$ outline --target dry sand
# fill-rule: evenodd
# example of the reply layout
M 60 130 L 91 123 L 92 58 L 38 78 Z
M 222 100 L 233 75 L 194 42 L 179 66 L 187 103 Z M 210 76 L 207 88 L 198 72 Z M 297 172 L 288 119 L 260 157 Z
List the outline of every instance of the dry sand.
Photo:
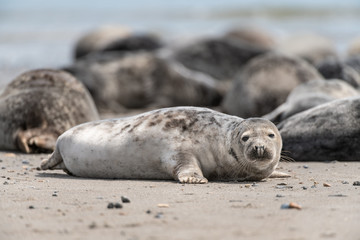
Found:
M 265 239 L 360 239 L 360 186 L 352 185 L 356 181 L 360 181 L 360 162 L 336 162 L 324 163 L 284 162 L 279 165 L 282 171 L 289 172 L 293 177 L 286 179 L 269 179 L 258 183 L 222 182 L 213 182 L 203 185 L 194 185 L 180 184 L 173 181 L 107 180 L 84 179 L 69 176 L 61 171 L 37 171 L 40 161 L 49 155 L 29 155 L 5 152 L 0 152 L 0 170 L 1 182 L 0 201 L 1 205 L 0 230 L 0 239 L 52 239 L 127 239 L 131 240 L 144 239 Z M 121 195 L 130 198 L 131 203 L 122 203 L 123 209 L 107 209 L 108 202 L 121 203 Z M 281 209 L 282 204 L 293 202 L 301 205 L 302 209 Z

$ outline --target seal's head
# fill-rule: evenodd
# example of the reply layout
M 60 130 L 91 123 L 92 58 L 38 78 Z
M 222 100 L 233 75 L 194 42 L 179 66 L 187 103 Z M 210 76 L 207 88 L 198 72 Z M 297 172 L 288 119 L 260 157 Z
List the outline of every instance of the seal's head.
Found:
M 241 164 L 246 171 L 242 173 L 240 172 L 238 176 L 240 178 L 246 178 L 243 180 L 260 180 L 269 176 L 275 169 L 281 157 L 282 141 L 280 133 L 274 124 L 268 120 L 260 118 L 250 118 L 244 120 L 237 131 L 233 135 L 235 139 L 232 142 L 232 151 L 239 156 L 238 158 L 242 160 Z

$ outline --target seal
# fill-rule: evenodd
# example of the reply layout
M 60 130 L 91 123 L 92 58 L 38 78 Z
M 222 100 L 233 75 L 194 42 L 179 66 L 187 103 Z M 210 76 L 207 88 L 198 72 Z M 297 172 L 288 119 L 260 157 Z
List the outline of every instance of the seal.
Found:
M 125 118 L 111 119 L 82 124 L 67 131 L 58 138 L 55 150 L 48 160 L 44 160 L 41 164 L 41 169 L 62 169 L 69 174 L 81 177 L 117 179 L 174 179 L 184 183 L 206 183 L 210 180 L 235 180 L 242 181 L 247 180 L 256 181 L 269 177 L 273 172 L 273 178 L 286 175 L 274 171 L 280 160 L 282 144 L 281 137 L 275 125 L 268 120 L 259 118 L 244 119 L 217 112 L 206 108 L 188 107 L 176 107 L 160 109 Z
M 91 94 L 100 113 L 123 113 L 132 109 L 147 108 L 158 108 L 178 106 L 212 106 L 219 105 L 222 99 L 223 94 L 216 80 L 202 73 L 190 70 L 178 63 L 164 58 L 153 53 L 145 52 L 140 52 L 136 53 L 125 53 L 121 55 L 110 53 L 104 53 L 99 55 L 91 54 L 85 57 L 66 70 L 73 74 L 87 87 Z
M 360 144 L 360 97 L 351 97 L 332 101 L 318 106 L 297 114 L 285 120 L 278 125 L 284 144 L 283 149 L 291 154 L 288 156 L 297 161 L 330 161 L 334 160 L 341 161 L 359 161 L 360 157 L 359 142 Z
M 298 113 L 317 106 L 338 99 L 350 97 L 359 96 L 360 92 L 346 82 L 341 80 L 336 79 L 324 80 L 318 79 L 320 80 L 313 80 L 299 85 L 291 92 L 287 98 L 286 102 L 282 104 L 273 111 L 268 114 L 262 117 L 268 119 L 276 124 Z
M 26 72 L 17 77 L 16 79 L 9 83 L 0 95 L 0 149 L 5 150 L 20 150 L 26 153 L 41 152 L 53 152 L 57 137 L 69 128 L 84 122 L 98 120 L 99 116 L 93 101 L 90 95 L 84 86 L 71 75 L 63 71 L 47 69 L 41 69 Z
M 251 59 L 259 55 L 266 53 L 269 50 L 258 45 L 250 44 L 247 42 L 224 37 L 218 38 L 204 38 L 190 43 L 190 44 L 176 48 L 171 56 L 186 67 L 193 70 L 205 73 L 220 81 L 231 81 L 242 67 Z
M 245 118 L 262 116 L 272 111 L 281 104 L 285 102 L 287 97 L 294 88 L 300 84 L 316 79 L 323 79 L 316 69 L 305 61 L 299 58 L 274 52 L 271 52 L 266 54 L 256 57 L 246 64 L 233 83 L 233 87 L 226 94 L 222 103 L 222 111 L 227 113 Z
M 326 79 L 340 79 L 348 83 L 354 87 L 356 88 L 360 88 L 360 74 L 352 67 L 348 65 L 344 62 L 338 59 L 330 58 L 331 59 L 326 59 L 320 63 L 315 66 L 316 68 L 322 76 Z

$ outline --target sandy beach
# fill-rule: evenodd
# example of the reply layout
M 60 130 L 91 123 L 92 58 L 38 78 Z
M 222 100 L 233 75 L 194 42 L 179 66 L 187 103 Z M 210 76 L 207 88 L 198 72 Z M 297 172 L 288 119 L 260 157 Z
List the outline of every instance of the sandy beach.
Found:
M 30 155 L 8 152 L 0 152 L 1 197 L 0 239 L 130 239 L 287 239 L 360 239 L 360 186 L 356 186 L 356 181 L 360 181 L 360 162 L 281 162 L 279 167 L 281 171 L 289 173 L 293 177 L 286 179 L 270 179 L 260 182 L 210 182 L 204 185 L 196 185 L 180 184 L 174 181 L 108 180 L 86 179 L 68 176 L 61 171 L 40 171 L 36 169 L 46 154 Z M 287 209 L 290 202 L 300 205 L 301 209 Z M 122 203 L 121 196 L 129 199 L 131 203 Z M 108 208 L 109 202 L 115 205 L 123 208 Z

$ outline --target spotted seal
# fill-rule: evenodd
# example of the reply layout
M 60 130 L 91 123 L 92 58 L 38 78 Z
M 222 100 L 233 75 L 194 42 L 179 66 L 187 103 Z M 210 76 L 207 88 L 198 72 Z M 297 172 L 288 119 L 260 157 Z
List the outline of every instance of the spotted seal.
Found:
M 90 95 L 84 86 L 71 75 L 63 71 L 48 69 L 42 69 L 38 70 L 34 70 L 23 73 L 7 85 L 0 94 L 0 149 L 5 150 L 20 150 L 27 153 L 38 152 L 50 152 L 54 150 L 57 137 L 68 129 L 78 124 L 99 119 L 98 113 Z
M 41 163 L 41 169 L 61 169 L 70 174 L 81 177 L 120 179 L 174 179 L 184 183 L 206 183 L 210 180 L 236 180 L 240 181 L 249 180 L 254 181 L 263 179 L 271 175 L 277 177 L 287 175 L 274 171 L 280 160 L 282 141 L 276 126 L 267 120 L 259 118 L 244 119 L 217 112 L 206 108 L 188 107 L 176 107 L 156 110 L 127 118 L 111 119 L 82 124 L 67 131 L 58 138 L 55 150 L 49 159 L 45 160 Z

